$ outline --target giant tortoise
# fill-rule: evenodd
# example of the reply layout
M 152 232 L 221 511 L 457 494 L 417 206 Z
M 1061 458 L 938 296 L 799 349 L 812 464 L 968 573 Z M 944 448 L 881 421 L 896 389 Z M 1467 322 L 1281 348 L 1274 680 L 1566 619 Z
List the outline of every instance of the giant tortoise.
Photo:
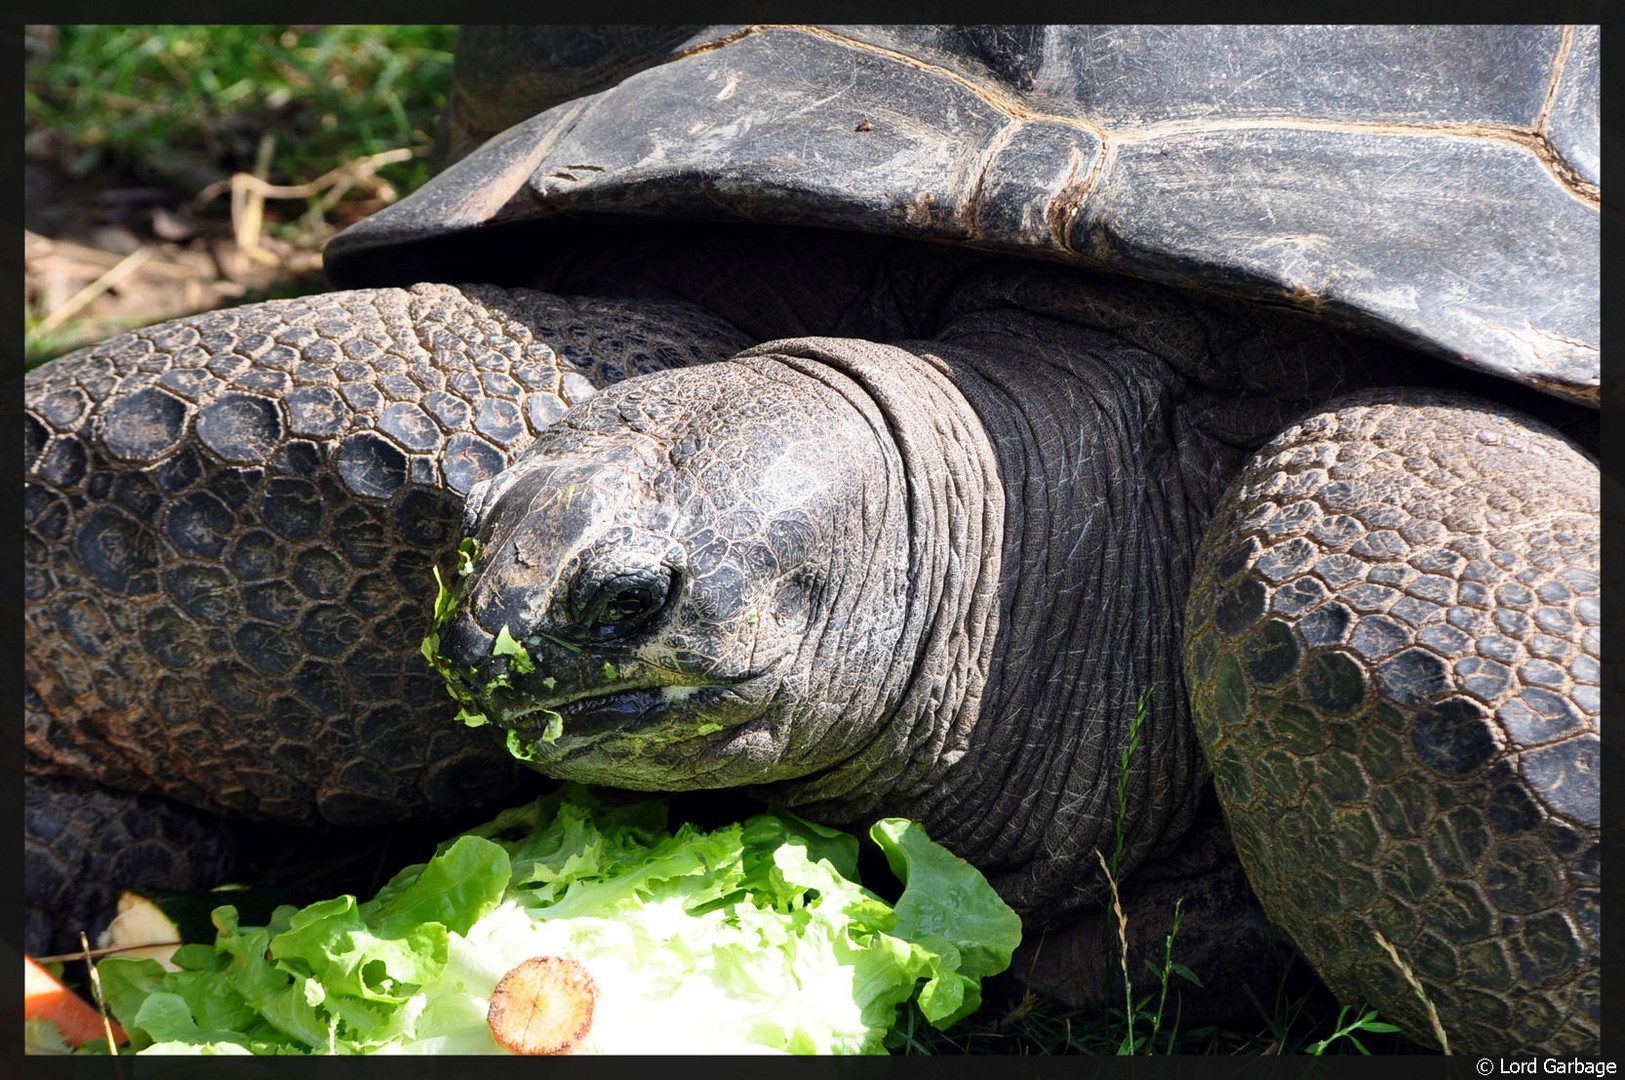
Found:
M 326 254 L 336 293 L 184 318 L 77 352 L 29 374 L 26 411 L 28 871 L 31 941 L 83 924 L 108 898 L 88 883 L 198 884 L 228 865 L 223 815 L 299 822 L 408 820 L 513 797 L 526 771 L 655 791 L 733 788 L 831 823 L 905 814 L 985 871 L 1048 949 L 1028 974 L 1059 986 L 1092 964 L 1112 868 L 1136 924 L 1184 896 L 1215 911 L 1221 967 L 1251 950 L 1232 894 L 1204 882 L 1242 867 L 1268 917 L 1344 1000 L 1371 1000 L 1418 1038 L 1478 1052 L 1596 1052 L 1599 1044 L 1598 31 L 1593 27 L 738 27 L 653 31 L 490 30 L 465 34 L 445 150 L 461 158 L 415 195 L 340 234 Z

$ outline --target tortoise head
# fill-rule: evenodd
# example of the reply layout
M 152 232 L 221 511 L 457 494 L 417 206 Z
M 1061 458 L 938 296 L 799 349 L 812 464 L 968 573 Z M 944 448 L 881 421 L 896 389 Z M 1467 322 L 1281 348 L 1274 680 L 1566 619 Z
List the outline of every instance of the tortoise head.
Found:
M 872 403 L 849 380 L 812 366 L 802 371 L 768 357 L 645 375 L 602 390 L 549 427 L 513 467 L 471 490 L 465 517 L 464 571 L 437 620 L 438 648 L 429 650 L 472 723 L 483 718 L 508 730 L 509 749 L 548 775 L 634 788 L 669 789 L 762 784 L 816 772 L 867 745 L 906 683 L 912 664 L 904 633 L 909 574 L 908 515 L 899 458 Z

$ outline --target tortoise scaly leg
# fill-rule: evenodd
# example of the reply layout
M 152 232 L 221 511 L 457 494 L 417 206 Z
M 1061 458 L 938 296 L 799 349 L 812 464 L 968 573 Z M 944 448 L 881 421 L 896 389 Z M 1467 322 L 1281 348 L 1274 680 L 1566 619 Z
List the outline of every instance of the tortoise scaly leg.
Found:
M 1594 461 L 1546 426 L 1475 399 L 1411 390 L 1369 391 L 1317 410 L 1264 447 L 1219 504 L 1200 550 L 1187 616 L 1186 668 L 1194 715 L 1241 858 L 1266 909 L 1342 1000 L 1368 1000 L 1422 1041 L 1435 1042 L 1430 1003 L 1450 1041 L 1482 1052 L 1595 1053 L 1599 1036 L 1599 475 Z

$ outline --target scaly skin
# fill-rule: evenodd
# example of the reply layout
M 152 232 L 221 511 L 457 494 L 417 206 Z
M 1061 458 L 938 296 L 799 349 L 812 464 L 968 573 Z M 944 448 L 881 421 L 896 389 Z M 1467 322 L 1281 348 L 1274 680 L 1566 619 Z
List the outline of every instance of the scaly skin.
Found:
M 1215 513 L 1191 596 L 1186 653 L 1196 719 L 1243 864 L 1269 913 L 1341 997 L 1379 1002 L 1384 1015 L 1433 1042 L 1424 995 L 1453 1045 L 1480 1052 L 1582 1054 L 1596 1050 L 1600 1024 L 1598 472 L 1593 461 L 1552 430 L 1483 401 L 1395 389 L 1356 396 L 1295 423 L 1262 450 Z M 1412 968 L 1422 992 L 1407 983 L 1382 941 Z

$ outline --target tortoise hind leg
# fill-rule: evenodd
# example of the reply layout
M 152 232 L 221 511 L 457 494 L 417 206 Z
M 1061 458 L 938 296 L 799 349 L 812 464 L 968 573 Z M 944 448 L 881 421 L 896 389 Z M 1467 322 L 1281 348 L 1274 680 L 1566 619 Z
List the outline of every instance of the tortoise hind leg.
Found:
M 1242 861 L 1265 909 L 1343 1001 L 1367 1000 L 1421 1041 L 1436 1043 L 1431 1004 L 1454 1051 L 1595 1053 L 1599 1047 L 1598 472 L 1595 463 L 1552 430 L 1481 401 L 1421 391 L 1387 390 L 1337 401 L 1292 426 L 1259 453 L 1219 504 L 1200 549 L 1186 620 L 1185 664 L 1194 717 Z
M 24 826 L 25 948 L 32 956 L 78 951 L 81 929 L 93 940 L 110 920 L 120 889 L 186 891 L 203 888 L 227 879 L 236 863 L 236 845 L 225 820 L 154 796 L 115 791 L 86 781 L 46 775 L 28 775 L 25 779 Z

